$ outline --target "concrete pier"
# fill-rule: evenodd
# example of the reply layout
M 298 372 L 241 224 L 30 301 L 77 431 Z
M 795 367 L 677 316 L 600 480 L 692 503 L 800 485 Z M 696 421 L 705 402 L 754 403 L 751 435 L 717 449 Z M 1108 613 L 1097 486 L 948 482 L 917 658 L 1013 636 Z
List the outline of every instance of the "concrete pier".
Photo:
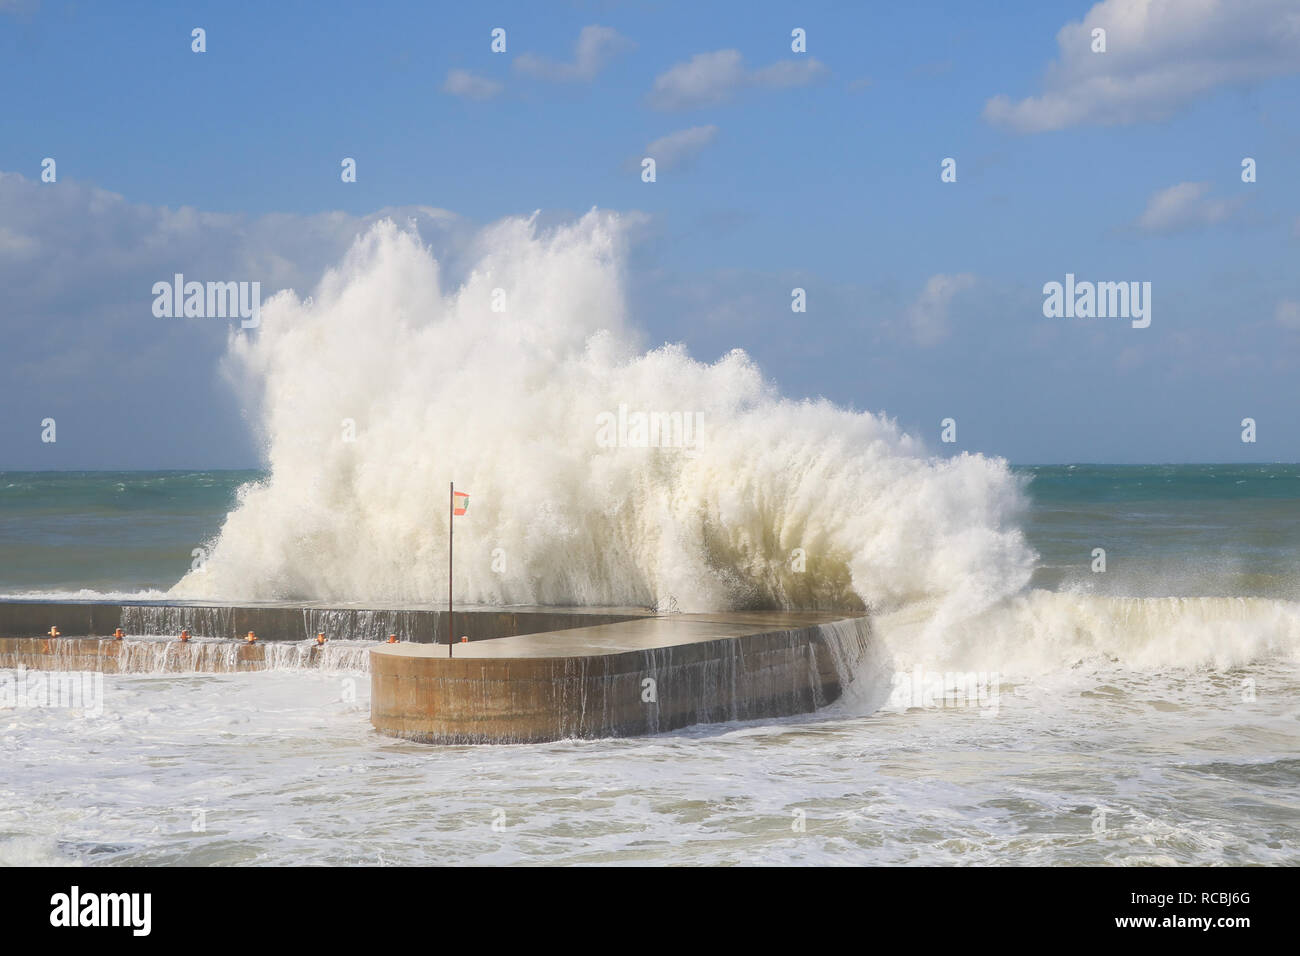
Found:
M 469 608 L 455 612 L 457 642 L 448 658 L 445 610 L 311 605 L 217 605 L 0 602 L 0 668 L 118 672 L 207 672 L 260 670 L 275 666 L 366 668 L 367 657 L 371 676 L 371 723 L 381 733 L 425 742 L 448 744 L 527 742 L 652 734 L 692 725 L 809 713 L 837 699 L 869 653 L 870 622 L 861 612 L 762 612 L 660 615 L 636 608 Z M 306 644 L 322 631 L 332 643 L 322 649 Z M 175 639 L 183 628 L 197 639 L 185 644 Z M 120 627 L 129 639 L 116 642 L 109 636 Z M 249 630 L 257 632 L 257 644 L 240 641 Z M 45 637 L 56 626 L 64 637 Z M 401 643 L 382 642 L 395 633 Z
M 809 713 L 835 700 L 868 651 L 869 619 L 824 613 L 777 613 L 674 615 L 457 645 L 450 660 L 445 645 L 382 645 L 371 650 L 371 722 L 381 733 L 443 744 L 540 742 L 571 737 L 588 738 L 653 734 L 700 723 L 745 720 Z

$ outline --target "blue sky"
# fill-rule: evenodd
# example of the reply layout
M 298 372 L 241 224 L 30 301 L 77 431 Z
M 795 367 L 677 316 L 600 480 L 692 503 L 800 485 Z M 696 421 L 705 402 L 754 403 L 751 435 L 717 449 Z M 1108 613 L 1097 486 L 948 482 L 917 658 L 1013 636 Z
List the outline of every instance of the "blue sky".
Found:
M 259 461 L 238 398 L 217 374 L 225 328 L 159 332 L 144 292 L 172 269 L 243 276 L 305 293 L 373 216 L 388 208 L 438 206 L 477 226 L 538 209 L 552 222 L 598 207 L 644 213 L 627 269 L 631 312 L 651 343 L 681 340 L 702 361 L 744 347 L 788 396 L 818 396 L 893 416 L 940 451 L 979 450 L 1020 462 L 1297 460 L 1300 456 L 1300 269 L 1300 3 L 1266 0 L 1200 4 L 1132 0 L 874 5 L 746 3 L 360 4 L 288 3 L 97 4 L 0 0 L 0 79 L 8 92 L 0 138 L 0 371 L 13 391 L 0 416 L 0 468 L 244 467 Z M 1042 286 L 1070 272 L 1085 280 L 1152 282 L 1152 324 L 1044 318 Z M 637 163 L 658 140 L 658 181 L 642 183 Z M 940 418 L 958 420 L 957 446 L 939 445 Z M 60 422 L 55 446 L 38 441 L 46 415 Z M 791 287 L 807 289 L 808 313 L 790 312 Z M 1241 443 L 1241 418 L 1257 419 L 1258 443 Z M 339 181 L 343 156 L 357 159 L 357 183 Z M 42 158 L 56 158 L 58 183 L 40 182 Z M 1108 30 L 1105 54 L 1088 48 L 1097 24 Z M 944 157 L 957 159 L 957 182 L 939 181 Z M 1242 157 L 1257 160 L 1258 181 L 1241 182 Z M 206 29 L 207 52 L 191 52 L 192 28 Z M 791 52 L 793 28 L 806 30 L 807 53 Z M 489 49 L 494 27 L 506 29 L 506 53 Z

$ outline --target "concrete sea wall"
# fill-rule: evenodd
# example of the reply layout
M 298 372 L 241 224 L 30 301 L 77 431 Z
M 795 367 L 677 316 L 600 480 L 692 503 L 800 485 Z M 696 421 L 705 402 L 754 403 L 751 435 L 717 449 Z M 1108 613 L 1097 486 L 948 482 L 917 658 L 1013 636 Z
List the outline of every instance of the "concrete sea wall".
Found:
M 696 724 L 807 714 L 837 699 L 868 651 L 870 628 L 866 617 L 799 622 L 775 613 L 767 624 L 719 616 L 673 616 L 463 646 L 448 660 L 444 648 L 384 645 L 371 650 L 371 721 L 383 733 L 431 743 L 450 744 L 539 742 L 572 737 L 589 738 L 653 734 Z
M 329 639 L 380 641 L 395 633 L 402 642 L 446 643 L 447 611 L 434 609 L 333 607 L 309 605 L 194 605 L 184 604 L 0 601 L 0 637 L 33 637 L 47 634 L 52 626 L 69 636 L 111 636 L 118 627 L 133 637 L 175 637 L 185 628 L 198 638 L 241 639 L 251 630 L 262 640 L 295 641 L 311 639 L 323 631 Z M 471 641 L 635 619 L 652 613 L 641 609 L 529 608 L 493 609 L 469 608 L 455 612 L 456 639 L 467 635 Z
M 178 641 L 96 638 L 20 638 L 0 637 L 0 668 L 57 671 L 87 671 L 107 673 L 213 673 L 254 671 L 293 667 L 324 667 L 336 669 L 364 669 L 369 645 L 343 647 L 328 644 L 323 647 L 260 642 L 251 644 L 232 641 Z
M 423 742 L 445 744 L 511 743 L 653 734 L 697 724 L 762 719 L 812 712 L 838 699 L 859 670 L 870 649 L 870 620 L 860 614 L 769 612 L 658 615 L 639 609 L 532 608 L 470 609 L 456 612 L 455 631 L 471 640 L 447 647 L 447 612 L 430 609 L 220 605 L 0 602 L 0 668 L 118 673 L 237 672 L 301 666 L 371 671 L 371 724 L 382 733 Z M 183 628 L 194 638 L 185 644 L 176 639 Z M 328 638 L 323 647 L 311 640 L 322 631 Z M 251 630 L 258 634 L 256 644 L 241 640 Z M 109 636 L 119 627 L 128 635 L 120 641 Z M 389 634 L 399 635 L 400 643 L 385 643 Z M 55 626 L 62 636 L 44 636 Z

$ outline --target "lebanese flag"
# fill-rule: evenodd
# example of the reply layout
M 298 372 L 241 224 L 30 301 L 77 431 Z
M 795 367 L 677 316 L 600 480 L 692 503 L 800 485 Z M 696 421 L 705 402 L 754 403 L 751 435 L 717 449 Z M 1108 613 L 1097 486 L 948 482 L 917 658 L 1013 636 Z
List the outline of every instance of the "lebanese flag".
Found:
M 468 494 L 460 492 L 453 492 L 453 513 L 456 517 L 465 515 L 468 507 Z

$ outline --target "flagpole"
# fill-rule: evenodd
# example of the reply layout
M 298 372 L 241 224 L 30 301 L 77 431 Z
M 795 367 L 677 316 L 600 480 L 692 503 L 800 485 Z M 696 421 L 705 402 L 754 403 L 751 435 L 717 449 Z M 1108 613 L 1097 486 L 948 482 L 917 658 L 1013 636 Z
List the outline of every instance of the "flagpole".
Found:
M 454 481 L 451 481 L 449 489 L 449 569 L 448 592 L 448 658 L 453 657 L 453 638 L 454 630 L 453 625 L 452 580 L 454 529 Z

